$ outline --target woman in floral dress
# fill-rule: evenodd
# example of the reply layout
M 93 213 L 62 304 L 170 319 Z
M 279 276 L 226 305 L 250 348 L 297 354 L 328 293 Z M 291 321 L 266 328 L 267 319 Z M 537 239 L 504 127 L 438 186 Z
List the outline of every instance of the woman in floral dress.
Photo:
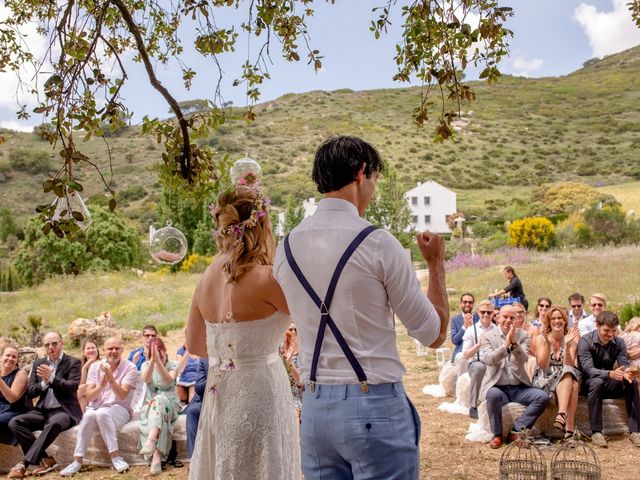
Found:
M 161 462 L 168 455 L 171 445 L 174 424 L 179 414 L 180 404 L 176 391 L 176 379 L 189 356 L 185 355 L 182 362 L 169 361 L 165 345 L 160 338 L 152 340 L 150 347 L 151 358 L 141 366 L 141 378 L 146 384 L 145 398 L 140 413 L 140 442 L 142 446 L 140 454 L 151 459 L 150 473 L 159 475 L 162 471 Z

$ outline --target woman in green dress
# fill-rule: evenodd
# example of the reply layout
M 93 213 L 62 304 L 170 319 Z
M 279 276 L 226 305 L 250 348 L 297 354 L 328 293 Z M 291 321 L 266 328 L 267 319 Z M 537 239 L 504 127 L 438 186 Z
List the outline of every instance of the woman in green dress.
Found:
M 184 362 L 169 361 L 164 343 L 159 338 L 153 339 L 150 346 L 151 358 L 141 366 L 141 376 L 146 385 L 145 399 L 140 412 L 140 442 L 142 446 L 140 454 L 151 458 L 150 473 L 159 475 L 162 471 L 161 462 L 168 455 L 171 445 L 174 424 L 179 414 L 180 404 L 176 392 L 176 379 L 184 365 Z M 183 358 L 189 358 L 186 354 Z

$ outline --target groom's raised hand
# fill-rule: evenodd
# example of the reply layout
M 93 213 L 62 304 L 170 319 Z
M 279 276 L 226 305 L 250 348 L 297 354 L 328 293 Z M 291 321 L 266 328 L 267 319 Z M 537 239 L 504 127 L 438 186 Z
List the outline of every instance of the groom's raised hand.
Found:
M 417 245 L 424 259 L 427 263 L 438 262 L 443 262 L 445 254 L 445 245 L 443 237 L 428 231 L 416 234 Z

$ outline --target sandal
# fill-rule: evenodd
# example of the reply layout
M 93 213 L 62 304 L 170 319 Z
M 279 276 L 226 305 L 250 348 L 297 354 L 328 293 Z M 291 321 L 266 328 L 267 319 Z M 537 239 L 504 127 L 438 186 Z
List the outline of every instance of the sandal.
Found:
M 170 462 L 174 467 L 175 468 L 180 468 L 184 467 L 184 463 L 177 459 L 172 462 Z
M 558 413 L 553 424 L 554 428 L 557 428 L 558 430 L 562 430 L 564 431 L 566 423 L 566 413 L 564 412 L 558 412 Z

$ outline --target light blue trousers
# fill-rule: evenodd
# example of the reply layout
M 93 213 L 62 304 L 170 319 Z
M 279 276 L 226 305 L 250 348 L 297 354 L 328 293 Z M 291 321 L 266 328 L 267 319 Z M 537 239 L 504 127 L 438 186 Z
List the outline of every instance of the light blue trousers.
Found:
M 337 385 L 317 384 L 313 393 L 307 384 L 304 395 L 301 430 L 301 445 L 302 463 L 305 480 L 417 480 L 419 476 L 419 455 L 420 421 L 417 411 L 405 393 L 402 382 L 390 384 L 369 385 L 369 393 L 362 393 L 359 384 Z

